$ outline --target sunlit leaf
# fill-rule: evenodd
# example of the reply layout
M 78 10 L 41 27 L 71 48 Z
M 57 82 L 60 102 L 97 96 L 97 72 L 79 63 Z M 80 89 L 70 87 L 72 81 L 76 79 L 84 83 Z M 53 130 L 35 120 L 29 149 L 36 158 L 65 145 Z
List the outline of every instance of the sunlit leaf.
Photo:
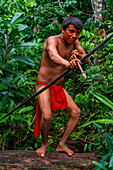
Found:
M 30 59 L 26 57 L 16 56 L 18 57 L 16 57 L 8 62 L 9 63 L 17 61 L 23 62 L 23 63 L 34 66 L 35 65 L 33 61 Z
M 19 47 L 30 46 L 38 46 L 38 44 L 36 43 L 26 42 L 28 43 L 23 43 L 15 47 Z
M 29 27 L 26 25 L 21 25 L 18 27 L 19 31 L 21 31 Z
M 11 81 L 12 83 L 13 78 L 12 77 L 8 77 L 4 79 L 0 82 L 3 84 L 7 84 L 6 85 L 10 83 Z
M 15 49 L 15 48 L 12 48 L 10 52 L 8 53 L 8 57 L 10 57 L 13 53 L 14 55 Z
M 24 81 L 24 76 L 22 74 L 18 72 L 13 70 L 8 70 L 10 71 L 6 70 L 9 72 L 10 72 L 18 76 Z
M 25 18 L 18 18 L 12 23 L 13 27 L 14 25 L 25 20 Z
M 35 65 L 33 61 L 30 59 L 26 57 L 23 57 L 19 56 L 14 58 L 18 61 L 20 61 L 24 63 L 29 65 L 33 65 L 34 66 Z
M 109 167 L 112 168 L 113 166 L 113 155 L 110 160 Z
M 110 134 L 104 134 L 106 143 L 109 151 L 109 153 L 112 149 L 113 151 L 113 142 L 110 136 L 108 135 Z
M 28 106 L 26 107 L 25 107 L 20 110 L 19 111 L 18 113 L 20 114 L 25 112 L 28 111 L 32 110 L 34 108 L 32 106 Z
M 93 163 L 103 170 L 109 170 L 104 166 L 108 164 L 108 162 L 105 162 L 103 166 L 102 164 L 97 162 L 98 161 L 92 161 L 92 163 Z
M 12 25 L 15 21 L 15 20 L 19 18 L 22 14 L 23 13 L 18 13 L 20 12 L 16 13 L 14 17 L 12 18 L 11 23 Z
M 98 93 L 91 93 L 102 102 L 113 110 L 113 103 L 106 97 Z
M 87 126 L 91 124 L 92 123 L 96 123 L 109 124 L 113 124 L 113 120 L 111 119 L 97 119 L 99 120 L 90 121 L 79 127 L 79 128 Z

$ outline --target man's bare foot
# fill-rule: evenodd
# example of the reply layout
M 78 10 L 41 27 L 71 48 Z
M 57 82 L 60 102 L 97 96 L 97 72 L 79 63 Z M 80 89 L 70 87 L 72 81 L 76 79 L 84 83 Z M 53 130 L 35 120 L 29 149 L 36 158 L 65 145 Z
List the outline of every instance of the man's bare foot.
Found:
M 43 145 L 42 143 L 42 145 L 38 150 L 37 148 L 36 153 L 42 157 L 44 157 L 46 152 L 48 148 L 48 145 Z
M 58 145 L 58 147 L 56 149 L 57 152 L 65 152 L 70 156 L 72 156 L 74 152 L 64 145 Z

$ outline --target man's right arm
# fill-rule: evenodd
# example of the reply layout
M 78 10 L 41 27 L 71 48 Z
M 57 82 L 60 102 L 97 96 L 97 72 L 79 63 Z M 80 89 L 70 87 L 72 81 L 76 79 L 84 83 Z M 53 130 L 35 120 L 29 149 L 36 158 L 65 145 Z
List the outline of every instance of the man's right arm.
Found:
M 59 65 L 61 65 L 65 67 L 68 67 L 69 63 L 68 61 L 64 59 L 58 54 L 58 50 L 57 49 L 58 43 L 56 39 L 52 37 L 49 37 L 46 43 L 47 43 L 47 51 L 51 60 L 55 63 Z
M 58 48 L 58 43 L 56 39 L 53 37 L 49 37 L 46 43 L 47 43 L 47 51 L 51 60 L 55 63 L 60 65 L 64 67 L 74 69 L 76 67 L 77 67 L 76 61 L 77 62 L 81 63 L 80 62 L 80 60 L 78 59 L 74 59 L 70 62 L 61 57 L 58 53 L 57 46 Z

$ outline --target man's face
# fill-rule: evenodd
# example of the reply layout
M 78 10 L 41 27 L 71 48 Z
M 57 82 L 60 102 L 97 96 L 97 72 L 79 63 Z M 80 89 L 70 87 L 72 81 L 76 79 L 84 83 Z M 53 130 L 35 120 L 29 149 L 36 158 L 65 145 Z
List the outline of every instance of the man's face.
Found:
M 78 39 L 80 32 L 80 30 L 76 30 L 75 26 L 72 24 L 71 24 L 65 29 L 67 30 L 63 30 L 63 26 L 62 29 L 63 37 L 65 41 L 71 44 L 72 42 L 73 44 L 75 40 Z

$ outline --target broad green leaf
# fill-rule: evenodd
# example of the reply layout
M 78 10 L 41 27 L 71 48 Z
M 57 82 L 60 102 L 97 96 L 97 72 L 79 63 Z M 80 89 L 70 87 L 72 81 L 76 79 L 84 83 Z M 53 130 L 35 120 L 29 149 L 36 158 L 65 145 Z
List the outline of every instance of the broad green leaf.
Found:
M 2 70 L 0 70 L 0 74 L 3 74 Z
M 10 52 L 8 53 L 8 57 L 10 57 L 13 53 L 14 55 L 15 49 L 15 48 L 12 48 Z
M 98 161 L 92 161 L 92 163 L 96 165 L 103 170 L 109 170 L 105 167 L 108 163 L 109 162 L 105 162 L 103 166 L 102 164 L 97 162 Z
M 27 84 L 33 85 L 37 84 L 34 82 L 24 81 L 26 82 L 22 85 L 25 86 Z
M 12 23 L 12 27 L 13 26 L 16 24 L 21 22 L 25 20 L 24 18 L 18 18 Z
M 14 29 L 10 32 L 9 37 L 9 41 L 14 39 L 16 35 L 18 35 L 19 32 L 17 28 L 15 29 Z
M 24 57 L 18 56 L 14 58 L 18 61 L 20 61 L 26 64 L 34 66 L 35 65 L 33 61 L 30 59 L 26 57 Z
M 3 0 L 0 1 L 0 6 L 4 5 L 3 4 Z
M 5 107 L 8 102 L 9 96 L 7 93 L 3 98 L 2 101 L 2 113 L 4 111 Z
M 98 93 L 91 93 L 102 102 L 113 110 L 113 103 L 106 97 Z
M 13 78 L 12 77 L 8 77 L 0 82 L 3 84 L 8 84 L 8 86 L 11 81 L 12 83 Z
M 88 147 L 89 151 L 91 151 L 92 143 L 90 143 Z
M 22 13 L 18 13 L 20 12 L 16 13 L 14 17 L 12 18 L 11 23 L 12 25 L 16 20 L 17 19 L 22 15 Z
M 16 71 L 12 70 L 8 70 L 6 71 L 14 74 L 18 76 L 24 81 L 24 76 L 20 73 Z
M 14 101 L 12 100 L 10 100 L 9 103 L 7 112 L 11 111 L 13 109 L 14 105 Z
M 113 168 L 113 156 L 112 156 L 109 163 L 109 168 Z
M 28 3 L 27 0 L 25 0 L 23 1 L 27 4 Z
M 0 47 L 0 51 L 3 57 L 4 56 L 5 58 L 5 52 L 4 48 Z
M 26 57 L 25 57 L 18 56 L 8 62 L 9 63 L 17 61 L 19 61 L 29 65 L 33 65 L 34 66 L 35 65 L 33 61 L 30 59 Z
M 0 91 L 7 89 L 8 89 L 8 86 L 4 85 L 5 84 L 0 83 Z
M 5 34 L 1 31 L 0 30 L 0 34 L 5 40 Z
M 11 93 L 8 91 L 3 91 L 1 92 L 0 92 L 3 96 L 4 95 L 8 94 L 10 98 L 11 97 L 15 97 L 13 93 Z
M 8 115 L 7 117 L 1 120 L 0 121 L 0 123 L 4 123 L 7 119 L 9 119 Z M 7 113 L 2 113 L 4 114 L 0 115 L 0 119 L 5 116 Z
M 20 110 L 19 111 L 18 113 L 20 114 L 25 112 L 28 111 L 32 110 L 34 108 L 32 106 L 28 106 L 26 107 L 25 107 Z
M 112 150 L 113 150 L 113 142 L 110 136 L 108 135 L 110 134 L 104 134 L 106 142 L 109 152 Z
M 88 145 L 89 144 L 85 144 L 84 148 L 84 152 L 86 152 Z
M 13 59 L 8 62 L 9 63 L 14 62 L 18 60 L 15 59 Z
M 79 128 L 87 126 L 91 124 L 92 123 L 96 123 L 109 124 L 113 124 L 113 120 L 111 119 L 97 119 L 99 120 L 90 121 L 79 127 Z
M 82 34 L 85 35 L 85 29 L 82 29 Z
M 27 43 L 23 43 L 15 47 L 19 47 L 30 46 L 38 46 L 38 44 L 37 43 L 33 43 L 29 42 Z
M 20 25 L 18 28 L 19 31 L 21 31 L 29 27 L 26 25 Z
M 109 153 L 103 157 L 100 162 L 100 163 L 107 162 L 107 161 L 109 158 Z
M 6 34 L 5 34 L 1 31 L 0 30 L 0 35 L 2 36 L 2 40 L 4 44 L 5 48 L 7 43 L 7 38 Z M 1 40 L 1 37 L 0 38 Z
M 94 125 L 98 127 L 98 128 L 102 128 L 102 126 L 101 125 L 94 122 Z
M 20 73 L 16 71 L 12 71 L 14 70 L 10 71 L 8 72 L 10 72 L 17 75 L 18 76 L 24 81 L 24 76 Z
M 27 122 L 26 121 L 25 117 L 24 117 L 20 115 L 16 116 L 14 116 L 14 119 L 20 122 L 21 121 Z
M 16 77 L 13 82 L 13 84 L 16 84 L 20 79 L 20 77 Z
M 22 96 L 20 97 L 25 97 L 25 95 L 20 91 L 22 90 L 17 89 L 19 90 L 12 89 L 12 92 L 18 96 L 18 97 Z

